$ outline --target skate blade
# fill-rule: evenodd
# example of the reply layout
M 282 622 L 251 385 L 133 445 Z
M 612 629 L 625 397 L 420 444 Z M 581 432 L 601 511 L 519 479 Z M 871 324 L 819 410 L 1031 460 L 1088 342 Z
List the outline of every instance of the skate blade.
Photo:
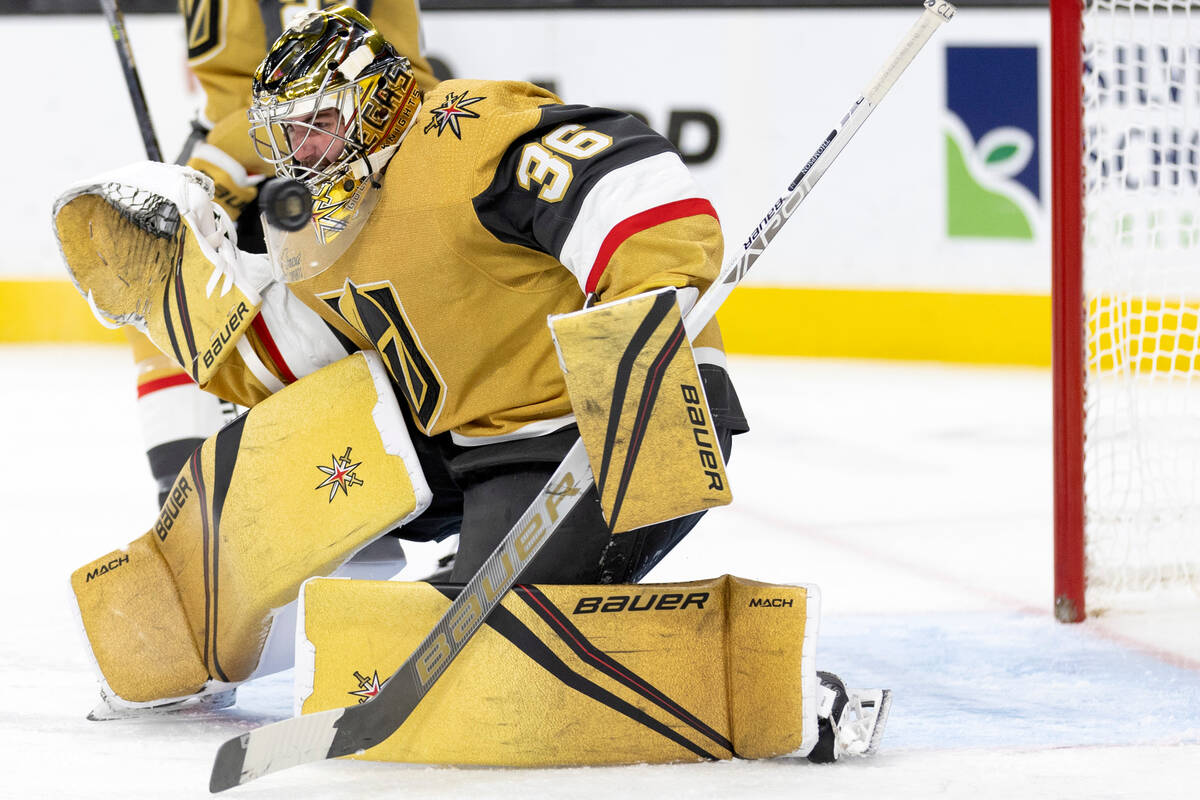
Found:
M 868 756 L 873 755 L 878 749 L 887 722 L 892 700 L 892 690 L 884 689 L 879 691 L 881 695 L 878 701 L 878 709 L 876 715 L 876 720 L 870 738 L 869 744 L 863 755 Z
M 211 712 L 230 707 L 236 702 L 236 690 L 228 690 L 156 705 L 132 706 L 114 706 L 103 696 L 100 703 L 87 714 L 88 721 L 101 721 L 162 718 L 176 715 Z
M 850 700 L 847 704 L 837 730 L 839 756 L 868 757 L 877 752 L 886 724 L 892 699 L 892 691 L 885 689 L 874 689 L 870 690 L 850 690 Z

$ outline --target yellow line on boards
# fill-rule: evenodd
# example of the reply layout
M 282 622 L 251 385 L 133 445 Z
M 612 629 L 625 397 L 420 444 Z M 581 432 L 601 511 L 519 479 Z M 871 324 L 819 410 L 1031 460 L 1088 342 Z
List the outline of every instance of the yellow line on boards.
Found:
M 0 343 L 121 343 L 127 340 L 122 332 L 104 328 L 97 322 L 87 304 L 70 282 L 63 280 L 0 280 Z
M 979 364 L 1049 366 L 1051 350 L 1051 308 L 1049 295 L 1030 295 L 741 286 L 730 295 L 717 314 L 728 352 L 752 354 L 940 361 Z
M 718 314 L 728 352 L 744 354 L 943 361 L 965 363 L 1047 366 L 1050 362 L 1050 301 L 1048 296 L 910 291 L 741 286 L 726 300 Z M 124 334 L 101 327 L 73 286 L 63 280 L 0 280 L 0 343 L 125 343 Z

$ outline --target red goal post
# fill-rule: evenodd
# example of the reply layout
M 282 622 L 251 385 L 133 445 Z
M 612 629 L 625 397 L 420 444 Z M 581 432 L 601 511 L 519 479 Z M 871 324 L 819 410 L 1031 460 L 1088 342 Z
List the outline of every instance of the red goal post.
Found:
M 1053 266 L 1052 271 L 1055 507 L 1055 616 L 1066 623 L 1108 611 L 1143 611 L 1182 606 L 1200 608 L 1200 0 L 1051 0 Z
M 1052 206 L 1052 333 L 1054 506 L 1054 613 L 1061 622 L 1078 622 L 1084 618 L 1083 489 L 1083 403 L 1086 362 L 1084 344 L 1085 311 L 1082 290 L 1083 198 L 1082 72 L 1083 68 L 1082 27 L 1083 0 L 1051 0 Z

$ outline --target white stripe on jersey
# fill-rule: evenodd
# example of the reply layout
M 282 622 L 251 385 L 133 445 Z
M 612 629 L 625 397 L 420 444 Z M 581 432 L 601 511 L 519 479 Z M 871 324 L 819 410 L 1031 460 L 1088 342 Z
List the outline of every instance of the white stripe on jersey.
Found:
M 693 178 L 676 153 L 664 152 L 614 170 L 599 180 L 586 196 L 559 255 L 559 259 L 575 276 L 581 288 L 585 290 L 588 278 L 604 240 L 613 228 L 630 217 L 668 203 L 702 196 Z
M 145 446 L 147 450 L 168 442 L 192 438 L 206 439 L 222 427 L 227 420 L 221 406 L 220 399 L 202 390 L 193 383 L 189 382 L 152 391 L 140 396 L 137 403 Z
M 207 162 L 225 171 L 234 180 L 235 184 L 241 187 L 255 186 L 263 180 L 263 176 L 259 175 L 250 176 L 244 166 L 223 150 L 204 141 L 199 141 L 193 147 L 190 156 Z
M 263 291 L 263 301 L 260 313 L 262 322 L 267 328 L 284 362 L 284 366 L 298 379 L 310 374 L 347 356 L 345 348 L 319 315 L 301 301 L 283 284 L 275 283 Z
M 489 436 L 465 436 L 452 430 L 451 439 L 457 445 L 470 447 L 531 438 L 549 434 L 575 423 L 576 419 L 574 413 L 560 417 L 533 422 L 509 433 Z

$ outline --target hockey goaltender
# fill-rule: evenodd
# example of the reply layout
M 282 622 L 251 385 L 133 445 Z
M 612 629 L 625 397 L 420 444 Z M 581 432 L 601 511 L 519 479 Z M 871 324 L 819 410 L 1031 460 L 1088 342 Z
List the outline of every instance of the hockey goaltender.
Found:
M 672 585 L 637 584 L 712 507 L 731 501 L 723 464 L 733 435 L 748 428 L 728 375 L 715 321 L 688 342 L 682 318 L 718 274 L 723 245 L 719 222 L 669 142 L 627 114 L 563 102 L 527 83 L 451 79 L 422 94 L 407 65 L 363 14 L 344 6 L 301 16 L 270 49 L 255 77 L 251 117 L 254 142 L 280 178 L 300 181 L 312 198 L 311 216 L 296 230 L 270 229 L 268 257 L 242 253 L 206 176 L 185 167 L 144 163 L 76 184 L 54 204 L 56 234 L 72 279 L 103 323 L 136 326 L 206 390 L 251 409 L 202 444 L 182 468 L 151 531 L 81 567 L 70 577 L 82 624 L 101 677 L 97 718 L 232 704 L 238 683 L 295 665 L 298 710 L 304 714 L 369 702 L 439 621 L 454 644 L 421 652 L 417 670 L 441 676 L 397 730 L 361 757 L 431 763 L 515 765 L 607 764 L 804 755 L 819 761 L 874 752 L 887 715 L 887 691 L 854 692 L 813 664 L 819 602 L 816 587 L 766 584 L 730 577 Z M 451 522 L 462 538 L 447 584 L 321 578 L 371 575 L 372 551 L 391 537 L 426 538 Z M 595 484 L 557 468 L 581 436 Z M 522 526 L 494 570 L 470 580 L 516 524 Z M 463 611 L 443 620 L 460 591 Z

